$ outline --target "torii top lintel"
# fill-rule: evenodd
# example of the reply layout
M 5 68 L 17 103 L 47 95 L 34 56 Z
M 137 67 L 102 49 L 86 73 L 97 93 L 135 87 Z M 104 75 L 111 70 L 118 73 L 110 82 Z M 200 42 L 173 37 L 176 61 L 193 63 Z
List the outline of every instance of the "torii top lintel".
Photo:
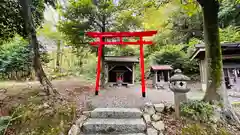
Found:
M 101 42 L 98 41 L 89 43 L 92 45 L 98 45 L 102 44 L 107 45 L 135 45 L 146 44 L 150 45 L 154 43 L 151 41 L 145 41 L 142 39 L 143 37 L 152 36 L 158 32 L 156 31 L 145 31 L 141 32 L 87 32 L 88 37 L 99 38 Z M 124 37 L 138 37 L 141 39 L 136 42 L 126 42 L 121 39 Z M 102 38 L 119 38 L 119 41 L 111 42 L 102 41 Z
M 87 32 L 87 35 L 94 38 L 99 37 L 141 37 L 148 36 L 152 36 L 158 32 L 156 31 L 145 31 L 141 32 Z

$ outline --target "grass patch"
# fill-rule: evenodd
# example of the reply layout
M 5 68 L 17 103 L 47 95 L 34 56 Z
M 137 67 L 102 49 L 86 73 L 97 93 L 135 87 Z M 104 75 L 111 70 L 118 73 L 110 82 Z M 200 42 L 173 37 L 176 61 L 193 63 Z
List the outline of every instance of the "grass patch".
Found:
M 20 103 L 17 105 L 12 105 L 14 106 L 10 112 L 10 117 L 13 118 L 13 119 L 8 127 L 8 131 L 6 135 L 52 135 L 67 134 L 68 131 L 72 123 L 72 122 L 76 117 L 76 106 L 74 103 L 66 101 L 67 100 L 60 100 L 56 98 L 52 99 L 47 99 L 36 95 L 31 97 L 24 103 Z

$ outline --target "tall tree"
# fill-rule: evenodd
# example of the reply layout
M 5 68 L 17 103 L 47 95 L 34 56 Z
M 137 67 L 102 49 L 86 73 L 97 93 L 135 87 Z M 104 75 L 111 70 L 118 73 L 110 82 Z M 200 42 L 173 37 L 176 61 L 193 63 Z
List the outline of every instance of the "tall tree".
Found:
M 156 39 L 156 43 L 163 45 L 170 44 L 178 44 L 179 42 L 184 43 L 188 43 L 190 39 L 194 37 L 195 38 L 202 40 L 203 38 L 203 19 L 201 10 L 197 4 L 192 4 L 190 8 L 188 7 L 190 6 L 183 6 L 184 8 L 179 8 L 180 6 L 181 7 L 181 3 L 175 1 L 175 5 L 178 7 L 176 10 L 170 10 L 174 12 L 171 16 L 167 18 L 168 21 L 165 26 L 162 27 L 161 34 L 158 35 Z M 240 12 L 239 4 L 234 0 L 221 0 L 220 3 L 220 7 L 218 15 L 219 21 L 219 27 L 222 28 L 228 27 L 229 25 L 236 26 L 234 27 L 239 26 L 240 16 L 239 12 Z M 152 18 L 156 18 L 156 14 L 155 16 L 153 13 Z M 162 15 L 159 13 L 160 18 L 162 19 Z M 171 31 L 167 34 L 166 30 Z M 173 9 L 174 5 L 171 5 Z M 158 20 L 158 25 L 160 24 Z M 190 1 L 193 2 L 197 2 L 195 1 Z
M 45 73 L 41 64 L 39 49 L 39 44 L 37 40 L 36 32 L 33 19 L 32 20 L 32 15 L 33 15 L 31 11 L 31 0 L 20 0 L 21 9 L 24 22 L 25 26 L 26 27 L 24 27 L 30 43 L 32 45 L 34 54 L 33 61 L 33 66 L 35 70 L 37 76 L 40 82 L 43 86 L 47 93 L 47 94 L 52 95 L 58 92 L 53 88 L 53 87 L 51 83 L 48 79 Z
M 87 0 L 69 0 L 69 6 L 63 12 L 63 16 L 65 19 L 60 23 L 59 28 L 66 36 L 66 37 L 70 42 L 70 44 L 77 48 L 81 48 L 81 49 L 88 46 L 87 42 L 90 40 L 86 37 L 80 35 L 87 31 L 96 31 L 100 32 L 113 31 L 123 31 L 141 29 L 141 25 L 140 17 L 135 15 L 137 11 L 136 8 L 130 8 L 132 5 L 132 3 L 129 4 L 129 1 L 125 0 L 120 1 L 116 3 L 112 0 L 103 0 L 99 1 Z M 101 86 L 105 86 L 105 76 L 103 70 L 102 70 L 101 81 Z M 102 55 L 102 69 L 104 68 L 104 56 L 106 52 L 107 47 L 104 47 Z M 130 2 L 134 2 L 133 0 Z M 82 52 L 77 52 L 80 53 Z
M 24 37 L 28 36 L 27 35 L 23 18 L 21 14 L 21 7 L 19 1 L 20 0 L 1 0 L 0 3 L 0 22 L 1 20 L 0 29 L 0 41 L 7 40 L 15 36 L 15 34 L 18 34 Z M 57 0 L 33 0 L 32 3 L 31 7 L 32 17 L 34 24 L 37 27 L 41 25 L 43 18 L 43 13 L 45 8 L 44 3 L 47 4 L 51 4 L 49 5 L 55 6 L 55 1 Z
M 35 28 L 41 25 L 43 18 L 43 13 L 45 8 L 44 4 L 50 4 L 55 7 L 55 0 L 34 0 L 29 3 L 29 1 L 27 0 L 26 1 L 22 0 L 3 0 L 1 1 L 0 2 L 0 19 L 2 23 L 0 25 L 0 42 L 12 38 L 16 34 L 18 34 L 25 38 L 30 39 L 32 39 L 31 42 L 32 47 L 30 48 L 34 48 L 34 56 L 33 63 L 36 74 L 38 77 L 40 82 L 44 87 L 47 91 L 48 93 L 52 93 L 51 90 L 49 91 L 48 89 L 52 89 L 52 85 L 51 84 L 46 77 L 46 76 L 42 68 L 40 60 L 39 48 L 39 44 L 37 42 Z M 33 34 L 30 36 L 29 32 Z
M 208 81 L 207 86 L 207 90 L 205 94 L 204 99 L 206 101 L 217 101 L 221 103 L 223 103 L 223 111 L 227 117 L 240 123 L 240 122 L 238 118 L 233 110 L 231 105 L 229 102 L 228 97 L 224 83 L 223 74 L 222 54 L 219 36 L 219 28 L 218 21 L 219 23 L 218 16 L 220 4 L 218 0 L 197 0 L 197 2 L 201 5 L 203 14 L 204 22 L 204 38 L 206 51 L 205 55 L 205 59 L 207 59 L 207 79 Z

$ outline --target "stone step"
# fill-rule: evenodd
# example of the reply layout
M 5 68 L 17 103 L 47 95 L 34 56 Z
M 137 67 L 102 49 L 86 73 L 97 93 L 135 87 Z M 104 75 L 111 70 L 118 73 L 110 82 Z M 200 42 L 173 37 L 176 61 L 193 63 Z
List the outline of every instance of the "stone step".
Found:
M 143 113 L 139 110 L 141 109 L 135 108 L 98 108 L 94 109 L 91 113 L 91 116 L 89 117 L 94 118 L 141 118 L 142 114 Z
M 119 134 L 130 133 L 144 133 L 146 126 L 143 120 L 144 119 L 138 118 L 140 119 L 106 119 L 90 118 L 83 124 L 82 129 L 84 133 L 99 133 L 110 134 L 108 133 L 114 134 L 121 133 Z

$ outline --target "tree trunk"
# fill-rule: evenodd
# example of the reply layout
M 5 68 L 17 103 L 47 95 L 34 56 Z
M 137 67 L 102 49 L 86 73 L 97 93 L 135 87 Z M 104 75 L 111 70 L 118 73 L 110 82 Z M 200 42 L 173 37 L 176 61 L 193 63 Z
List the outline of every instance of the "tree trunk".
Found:
M 56 67 L 55 71 L 58 72 L 60 71 L 60 62 L 61 48 L 61 41 L 59 40 L 57 40 L 57 50 L 56 63 Z
M 31 0 L 20 0 L 20 4 L 22 8 L 22 13 L 25 23 L 26 30 L 29 36 L 30 43 L 33 47 L 33 51 L 34 55 L 33 60 L 33 66 L 36 74 L 40 82 L 44 88 L 44 89 L 47 93 L 49 95 L 51 94 L 52 95 L 58 92 L 53 88 L 53 87 L 51 83 L 48 79 L 42 67 L 40 57 L 39 49 L 39 45 L 37 39 L 36 32 L 33 24 L 32 15 L 30 7 Z
M 228 99 L 228 95 L 226 89 L 224 81 L 223 72 L 222 54 L 219 36 L 218 16 L 219 8 L 219 1 L 217 0 L 197 0 L 202 7 L 203 12 L 204 24 L 204 34 L 205 46 L 206 50 L 205 53 L 205 57 L 207 60 L 207 64 L 205 68 L 207 68 L 207 90 L 204 97 L 203 101 L 211 102 L 216 101 L 223 105 L 222 107 L 223 113 L 226 117 L 239 123 L 239 120 L 232 108 L 232 107 Z
M 201 0 L 204 1 L 203 9 L 204 27 L 204 34 L 205 46 L 206 50 L 205 57 L 207 60 L 207 81 L 207 90 L 205 95 L 204 98 L 205 101 L 216 100 L 220 101 L 220 96 L 218 92 L 221 87 L 222 77 L 222 55 L 220 42 L 219 38 L 218 19 L 219 4 L 218 1 L 214 0 Z
M 83 53 L 84 53 L 84 48 L 82 47 L 78 48 L 77 47 L 77 51 L 78 63 L 77 64 L 79 68 L 79 73 L 81 74 L 83 70 L 82 67 L 83 69 L 83 63 L 84 57 L 85 57 Z

